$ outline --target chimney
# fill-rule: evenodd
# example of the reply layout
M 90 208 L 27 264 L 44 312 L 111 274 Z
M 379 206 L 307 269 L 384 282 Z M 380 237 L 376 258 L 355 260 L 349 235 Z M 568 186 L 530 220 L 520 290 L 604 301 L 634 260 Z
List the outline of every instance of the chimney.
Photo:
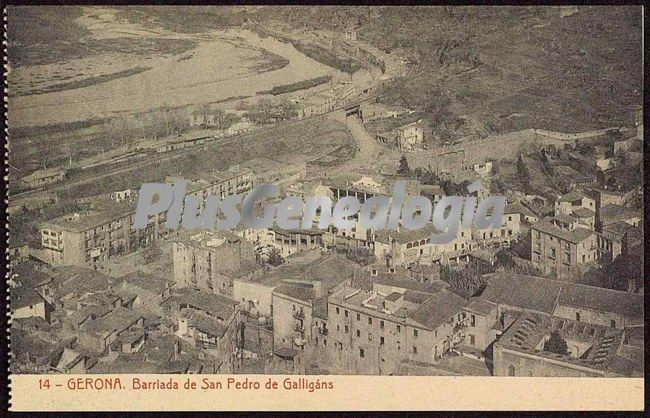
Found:
M 404 294 L 396 292 L 393 292 L 386 297 L 384 303 L 384 308 L 389 311 L 394 312 L 404 306 Z

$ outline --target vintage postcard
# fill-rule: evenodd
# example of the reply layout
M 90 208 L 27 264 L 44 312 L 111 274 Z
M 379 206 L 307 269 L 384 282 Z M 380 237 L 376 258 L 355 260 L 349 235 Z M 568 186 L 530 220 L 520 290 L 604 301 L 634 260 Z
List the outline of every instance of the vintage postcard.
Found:
M 643 7 L 637 6 L 462 7 L 458 6 L 9 6 L 5 10 L 7 262 L 11 411 L 440 410 L 644 410 L 644 252 Z

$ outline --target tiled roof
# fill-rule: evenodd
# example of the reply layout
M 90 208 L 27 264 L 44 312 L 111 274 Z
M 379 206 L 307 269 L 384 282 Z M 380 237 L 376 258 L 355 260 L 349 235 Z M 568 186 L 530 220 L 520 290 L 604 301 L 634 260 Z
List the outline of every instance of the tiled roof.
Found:
M 509 274 L 505 272 L 488 275 L 488 284 L 480 296 L 480 298 L 494 303 L 506 305 L 514 307 L 524 307 L 531 310 L 552 314 L 555 308 L 555 302 L 562 286 L 562 282 L 544 279 L 539 277 L 514 274 Z
M 234 308 L 238 303 L 224 296 L 207 292 L 189 287 L 177 290 L 169 298 L 162 302 L 162 305 L 171 305 L 179 306 L 185 304 L 192 308 L 202 310 L 210 315 L 224 320 L 230 317 L 234 313 Z
M 485 315 L 489 314 L 490 311 L 496 307 L 496 305 L 489 301 L 481 298 L 473 298 L 465 308 L 467 311 Z
M 10 290 L 10 309 L 14 311 L 21 308 L 46 302 L 45 301 L 42 296 L 32 288 L 26 287 L 20 286 L 22 287 L 16 287 Z
M 534 313 L 525 311 L 508 329 L 495 344 L 497 346 L 563 362 L 602 371 L 606 369 L 611 365 L 622 342 L 623 332 L 617 329 L 583 323 L 538 313 Z M 558 331 L 563 338 L 583 342 L 592 346 L 581 356 L 577 358 L 570 355 L 565 355 L 544 351 L 541 345 L 544 337 L 554 331 Z
M 428 299 L 416 310 L 409 314 L 409 318 L 425 326 L 429 329 L 433 330 L 451 319 L 460 312 L 463 307 L 467 305 L 467 301 L 454 293 L 445 289 L 433 295 Z
M 198 330 L 204 333 L 218 337 L 222 337 L 226 332 L 228 328 L 226 325 L 219 321 L 217 321 L 213 318 L 199 312 L 189 311 L 184 316 L 188 321 L 190 325 L 195 327 Z
M 635 293 L 625 292 L 567 282 L 563 282 L 561 291 L 558 300 L 558 304 L 619 314 L 627 318 L 635 319 L 641 324 L 643 323 L 644 313 L 644 299 L 643 295 Z
M 578 227 L 571 230 L 561 228 L 553 224 L 551 221 L 554 217 L 547 217 L 532 225 L 532 228 L 540 231 L 546 234 L 554 236 L 566 241 L 574 243 L 579 243 L 591 237 L 594 233 L 593 231 L 583 228 Z
M 530 276 L 501 272 L 487 275 L 488 283 L 479 298 L 491 302 L 550 314 L 554 312 L 556 305 L 562 305 L 590 309 L 619 314 L 631 320 L 635 320 L 632 324 L 643 323 L 643 296 L 635 293 L 623 292 L 597 287 L 550 279 L 534 276 Z
M 305 284 L 292 283 L 290 284 L 282 284 L 276 287 L 273 291 L 274 295 L 275 294 L 285 295 L 302 301 L 308 302 L 314 299 L 314 294 L 313 287 Z

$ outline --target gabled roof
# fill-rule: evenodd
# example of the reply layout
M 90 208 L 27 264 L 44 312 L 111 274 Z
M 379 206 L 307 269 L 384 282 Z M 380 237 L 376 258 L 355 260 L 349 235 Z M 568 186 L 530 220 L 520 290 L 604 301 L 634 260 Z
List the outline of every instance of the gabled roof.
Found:
M 564 305 L 614 313 L 632 319 L 636 319 L 643 325 L 644 311 L 644 299 L 643 295 L 635 293 L 625 292 L 567 282 L 563 282 L 561 291 L 558 300 L 558 305 Z
M 579 243 L 591 237 L 596 232 L 583 228 L 577 227 L 572 230 L 564 229 L 553 224 L 551 220 L 555 217 L 547 217 L 532 225 L 533 228 L 542 232 L 572 243 Z
M 14 311 L 21 308 L 41 303 L 45 303 L 45 301 L 41 295 L 32 288 L 24 287 L 17 287 L 10 290 L 10 309 Z
M 528 276 L 503 272 L 488 275 L 488 284 L 481 294 L 480 298 L 487 301 L 508 306 L 525 308 L 530 310 L 552 314 L 555 308 L 556 301 L 562 286 L 562 282 L 550 280 L 534 276 Z
M 467 301 L 454 293 L 444 289 L 433 295 L 428 299 L 416 310 L 409 314 L 409 318 L 431 330 L 433 330 L 451 319 L 456 315 L 461 312 L 462 308 L 467 305 Z

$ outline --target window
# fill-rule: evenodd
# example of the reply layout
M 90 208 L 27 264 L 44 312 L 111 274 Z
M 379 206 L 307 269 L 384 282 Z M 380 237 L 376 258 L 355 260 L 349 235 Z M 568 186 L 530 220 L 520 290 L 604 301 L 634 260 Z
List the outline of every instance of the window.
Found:
M 344 312 L 346 319 L 349 315 L 349 314 L 348 310 L 345 310 Z
M 336 308 L 336 313 L 339 314 L 340 312 L 339 308 L 337 306 Z
M 611 320 L 610 325 L 612 327 L 616 327 L 616 322 L 615 320 Z
M 549 258 L 554 259 L 556 258 L 556 250 L 555 248 L 551 248 L 551 255 L 550 253 Z
M 473 346 L 475 345 L 475 336 L 470 334 L 469 336 L 470 338 L 470 345 Z
M 476 325 L 476 318 L 474 314 L 472 314 L 470 318 L 470 325 L 471 327 L 475 327 Z
M 368 324 L 371 325 L 372 325 L 372 317 L 368 317 Z
M 418 331 L 419 330 L 415 329 L 413 331 L 413 335 L 416 339 L 418 336 Z
M 368 336 L 368 340 L 371 341 L 372 341 L 372 333 L 369 333 Z
M 580 321 L 580 313 L 578 312 L 576 312 L 575 317 L 576 317 L 576 321 Z
M 400 350 L 401 349 L 401 345 L 400 341 L 397 341 L 397 350 Z
M 384 329 L 384 321 L 382 321 L 384 320 L 380 321 L 380 329 Z
M 571 257 L 570 253 L 566 252 L 568 253 L 565 253 L 565 260 L 566 262 L 570 262 L 571 261 Z
M 515 376 L 515 366 L 511 365 L 509 365 L 507 369 L 508 371 L 508 376 Z
M 357 321 L 360 321 L 360 315 L 361 314 L 357 313 Z
M 346 324 L 345 326 L 345 333 L 348 333 L 349 329 L 349 328 Z
M 356 330 L 356 334 L 358 338 L 359 336 L 360 338 L 361 332 L 360 330 Z
M 338 332 L 339 330 L 340 332 L 340 326 L 337 324 L 336 328 Z
M 401 331 L 401 327 L 398 323 L 397 325 L 397 332 L 400 333 Z
M 363 349 L 359 349 L 359 354 L 360 358 L 363 358 L 364 356 L 364 351 Z
M 384 337 L 380 337 L 380 345 L 384 345 L 385 341 Z
M 417 354 L 418 350 L 417 352 L 417 347 L 415 346 L 412 347 L 413 351 L 413 354 Z

